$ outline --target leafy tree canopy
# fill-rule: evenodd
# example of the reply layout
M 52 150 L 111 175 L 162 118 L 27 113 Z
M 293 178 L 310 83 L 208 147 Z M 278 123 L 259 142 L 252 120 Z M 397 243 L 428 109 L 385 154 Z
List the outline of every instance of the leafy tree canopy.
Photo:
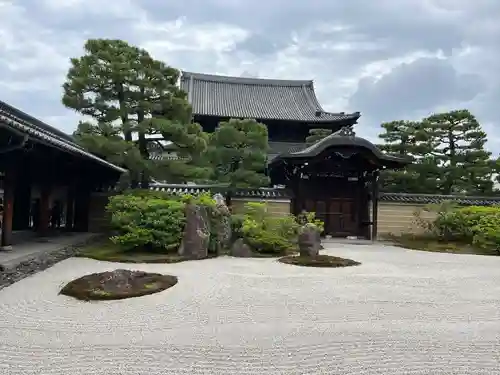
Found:
M 177 85 L 179 71 L 154 58 L 146 51 L 120 40 L 102 39 L 91 39 L 84 44 L 84 56 L 71 59 L 71 65 L 64 84 L 63 104 L 83 115 L 89 117 L 90 121 L 80 123 L 75 135 L 84 147 L 106 159 L 125 166 L 129 169 L 133 181 L 147 184 L 150 178 L 167 179 L 172 182 L 182 182 L 207 175 L 209 170 L 196 164 L 207 147 L 207 138 L 199 125 L 191 123 L 191 108 L 184 93 Z M 149 135 L 159 135 L 166 141 L 171 142 L 180 148 L 183 157 L 175 160 L 151 160 L 148 144 Z
M 400 156 L 410 157 L 414 162 L 403 171 L 385 171 L 382 176 L 383 190 L 395 192 L 439 194 L 477 194 L 484 195 L 493 194 L 494 190 L 493 178 L 498 174 L 500 162 L 496 159 L 492 159 L 492 155 L 484 147 L 487 140 L 487 136 L 474 116 L 467 110 L 456 110 L 432 115 L 420 121 L 396 121 L 382 124 L 383 132 L 378 136 L 385 142 L 379 146 L 383 151 Z
M 265 174 L 267 164 L 268 140 L 268 131 L 266 126 L 254 120 L 248 119 L 242 120 L 236 119 L 232 119 L 226 122 L 221 122 L 214 132 L 210 137 L 209 150 L 209 158 L 213 167 L 213 179 L 220 183 L 225 183 L 234 188 L 257 187 L 265 186 L 269 183 L 269 179 Z
M 323 129 L 319 128 L 317 129 L 311 129 L 310 128 L 308 137 L 306 137 L 306 143 L 311 144 L 313 144 L 326 137 L 332 134 L 332 130 L 328 129 Z

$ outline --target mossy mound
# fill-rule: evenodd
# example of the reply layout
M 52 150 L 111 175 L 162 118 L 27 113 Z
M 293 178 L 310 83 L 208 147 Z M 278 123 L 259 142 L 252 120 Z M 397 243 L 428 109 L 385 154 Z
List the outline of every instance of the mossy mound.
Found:
M 278 261 L 286 264 L 309 267 L 317 267 L 332 268 L 354 266 L 362 264 L 353 260 L 332 256 L 327 255 L 307 256 L 286 256 L 279 259 Z
M 177 284 L 178 280 L 175 276 L 120 269 L 117 270 L 86 275 L 70 282 L 59 292 L 61 294 L 73 297 L 83 301 L 98 300 L 115 300 L 142 296 L 160 292 L 169 288 Z
M 92 245 L 83 249 L 75 256 L 89 258 L 101 261 L 105 261 L 123 263 L 177 263 L 194 259 L 183 256 L 176 253 L 158 253 L 142 251 L 126 251 L 109 241 L 95 244 Z M 216 257 L 218 254 L 209 253 L 207 259 Z

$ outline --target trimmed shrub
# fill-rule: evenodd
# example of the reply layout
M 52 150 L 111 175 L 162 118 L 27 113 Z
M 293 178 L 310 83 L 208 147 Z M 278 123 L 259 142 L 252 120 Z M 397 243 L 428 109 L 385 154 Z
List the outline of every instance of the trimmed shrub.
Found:
M 293 215 L 289 215 L 278 217 L 269 214 L 266 203 L 251 202 L 244 205 L 244 217 L 241 229 L 242 237 L 249 246 L 257 253 L 269 255 L 280 255 L 296 249 L 299 224 Z
M 437 217 L 432 221 L 422 221 L 424 227 L 428 233 L 443 241 L 453 241 L 460 242 L 485 249 L 494 249 L 500 252 L 500 206 L 481 206 L 455 207 L 448 205 L 439 205 L 437 212 Z M 431 211 L 432 207 L 426 209 Z
M 180 245 L 185 222 L 184 209 L 185 204 L 179 201 L 155 198 L 134 196 L 130 194 L 111 196 L 107 209 L 111 216 L 111 224 L 117 234 L 110 238 L 114 243 L 119 245 L 125 250 L 133 250 L 137 249 L 149 251 L 169 252 L 177 249 Z
M 245 215 L 241 214 L 234 214 L 230 216 L 231 232 L 231 242 L 235 242 L 238 238 L 243 238 L 244 234 L 243 233 L 243 226 L 245 219 Z

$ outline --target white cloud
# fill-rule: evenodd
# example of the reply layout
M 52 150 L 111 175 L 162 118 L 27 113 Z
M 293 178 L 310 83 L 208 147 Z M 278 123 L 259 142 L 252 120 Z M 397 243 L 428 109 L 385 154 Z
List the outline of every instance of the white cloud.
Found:
M 381 0 L 373 7 L 363 7 L 360 0 L 349 2 L 316 0 L 311 4 L 275 0 L 252 4 L 239 0 L 186 0 L 175 2 L 127 0 L 117 1 L 79 0 L 36 0 L 12 1 L 0 0 L 0 91 L 4 100 L 67 131 L 73 131 L 78 117 L 60 104 L 61 88 L 71 57 L 80 55 L 86 38 L 120 38 L 148 49 L 155 57 L 181 69 L 218 74 L 297 79 L 314 79 L 320 101 L 328 111 L 364 110 L 360 108 L 349 108 L 350 99 L 355 94 L 361 80 L 368 78 L 376 82 L 392 74 L 401 66 L 426 57 L 433 57 L 450 61 L 458 72 L 478 74 L 486 81 L 483 91 L 468 102 L 444 103 L 448 106 L 469 105 L 488 124 L 496 123 L 487 107 L 500 93 L 500 76 L 497 71 L 500 50 L 495 41 L 500 37 L 500 25 L 497 21 L 500 10 L 498 0 L 477 0 L 472 3 L 460 0 Z M 244 45 L 256 35 L 262 37 L 251 48 Z M 363 113 L 362 121 L 377 118 L 377 113 Z M 395 96 L 394 106 L 402 105 Z M 265 43 L 271 46 L 264 52 Z M 499 138 L 493 133 L 491 139 Z
M 176 52 L 197 52 L 201 54 L 209 52 L 222 53 L 228 52 L 235 47 L 237 43 L 244 41 L 249 36 L 249 32 L 237 26 L 225 24 L 206 24 L 190 25 L 184 16 L 174 21 L 162 23 L 156 23 L 147 18 L 142 19 L 138 24 L 133 25 L 133 30 L 141 41 L 141 45 L 159 58 L 168 58 L 169 54 Z

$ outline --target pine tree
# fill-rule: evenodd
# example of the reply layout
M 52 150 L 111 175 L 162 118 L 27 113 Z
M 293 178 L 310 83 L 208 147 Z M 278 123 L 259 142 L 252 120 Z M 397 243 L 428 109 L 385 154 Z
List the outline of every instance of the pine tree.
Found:
M 384 191 L 411 193 L 446 194 L 490 195 L 494 193 L 494 179 L 498 177 L 500 169 L 500 160 L 491 158 L 491 153 L 484 149 L 487 137 L 477 120 L 468 110 L 458 110 L 445 113 L 435 114 L 417 122 L 399 121 L 383 124 L 384 132 L 380 137 L 385 143 L 379 146 L 384 151 L 400 156 L 412 158 L 413 162 L 402 171 L 385 171 L 382 175 L 383 187 Z
M 210 135 L 209 152 L 209 158 L 212 164 L 213 176 L 213 180 L 220 183 L 229 185 L 229 197 L 232 190 L 238 188 L 258 188 L 269 184 L 269 179 L 266 175 L 268 144 L 268 131 L 266 126 L 254 120 L 248 119 L 232 119 L 226 122 L 221 122 L 214 132 Z
M 313 144 L 326 137 L 332 134 L 332 130 L 328 129 L 325 129 L 317 128 L 315 129 L 310 129 L 309 131 L 309 135 L 306 139 L 306 143 L 311 144 Z
M 383 151 L 389 154 L 404 158 L 412 161 L 412 163 L 402 170 L 391 170 L 383 171 L 381 178 L 382 189 L 387 192 L 418 193 L 439 193 L 437 186 L 436 188 L 435 179 L 439 173 L 433 159 L 429 159 L 428 155 L 430 148 L 428 136 L 423 129 L 421 122 L 400 120 L 381 124 L 384 131 L 378 137 L 385 142 L 377 146 Z
M 210 171 L 195 164 L 206 149 L 206 136 L 199 125 L 191 123 L 191 109 L 185 94 L 177 85 L 179 71 L 151 57 L 148 52 L 120 40 L 100 39 L 91 39 L 84 44 L 85 54 L 78 58 L 73 58 L 63 87 L 64 93 L 62 101 L 65 106 L 92 119 L 80 124 L 75 134 L 83 146 L 109 160 L 126 166 L 129 170 L 135 186 L 140 180 L 143 186 L 147 185 L 150 177 L 161 179 L 167 178 L 173 182 L 183 182 L 205 176 Z M 169 141 L 178 146 L 183 157 L 173 160 L 152 161 L 149 156 L 148 143 L 148 135 L 161 135 L 165 141 Z
M 431 149 L 428 154 L 434 159 L 440 170 L 440 174 L 436 181 L 442 194 L 493 194 L 493 176 L 498 170 L 498 162 L 491 159 L 491 153 L 484 149 L 487 137 L 476 118 L 467 110 L 456 110 L 450 112 L 431 115 L 423 120 L 423 128 L 430 140 Z

